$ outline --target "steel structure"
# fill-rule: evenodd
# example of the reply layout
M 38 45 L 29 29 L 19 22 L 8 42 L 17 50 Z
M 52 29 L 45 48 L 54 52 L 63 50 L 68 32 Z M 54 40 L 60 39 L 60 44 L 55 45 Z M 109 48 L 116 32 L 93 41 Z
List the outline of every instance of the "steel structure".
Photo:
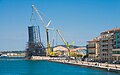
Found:
M 30 26 L 28 26 L 28 37 L 29 35 L 27 46 L 26 53 L 26 57 L 31 58 L 31 56 L 46 56 L 46 51 L 44 46 L 43 45 L 41 40 L 40 29 L 39 25 L 35 25 L 33 21 L 33 16 L 34 16 L 32 11 L 32 16 L 30 20 L 32 25 Z
M 29 38 L 27 51 L 26 55 L 29 57 L 34 56 L 45 56 L 46 55 L 45 48 L 42 43 L 41 40 L 40 33 L 39 26 L 29 26 L 28 29 Z
M 35 13 L 37 14 L 40 21 L 44 27 L 46 31 L 46 35 L 47 43 L 47 56 L 50 56 L 52 51 L 50 46 L 49 37 L 49 33 L 48 32 L 50 28 L 48 28 L 51 22 L 51 20 L 46 24 L 43 19 L 41 15 L 38 11 L 36 7 L 33 5 L 32 6 L 32 7 Z
M 57 28 L 56 32 L 57 31 L 60 37 L 66 46 L 68 50 L 68 56 L 70 56 L 70 47 L 68 46 L 70 46 L 67 41 L 66 42 L 59 30 Z

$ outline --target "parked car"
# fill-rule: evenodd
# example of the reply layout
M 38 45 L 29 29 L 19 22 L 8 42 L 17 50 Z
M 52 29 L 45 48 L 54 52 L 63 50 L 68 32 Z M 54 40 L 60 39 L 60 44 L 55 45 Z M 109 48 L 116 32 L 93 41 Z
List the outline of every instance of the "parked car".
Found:
M 120 60 L 115 60 L 111 63 L 116 64 L 120 64 Z
M 92 59 L 88 59 L 89 62 L 94 62 L 96 60 Z

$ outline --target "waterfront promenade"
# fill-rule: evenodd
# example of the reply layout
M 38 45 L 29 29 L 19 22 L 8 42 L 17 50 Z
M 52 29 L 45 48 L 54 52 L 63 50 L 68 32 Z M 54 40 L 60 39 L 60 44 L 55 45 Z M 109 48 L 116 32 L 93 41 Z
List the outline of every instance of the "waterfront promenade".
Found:
M 55 62 L 59 63 L 68 64 L 78 66 L 87 67 L 96 69 L 100 69 L 112 72 L 115 72 L 120 73 L 120 65 L 118 64 L 111 64 L 105 63 L 91 62 L 82 61 L 70 60 L 68 63 L 68 60 L 64 60 L 56 59 L 57 58 L 53 59 L 55 58 L 49 60 Z
M 72 65 L 84 67 L 87 67 L 97 69 L 106 70 L 107 71 L 120 73 L 120 65 L 118 64 L 113 64 L 103 63 L 93 62 L 89 62 L 77 60 L 68 60 L 70 61 L 66 60 L 66 58 L 50 57 L 44 57 L 34 56 L 33 55 L 32 60 L 48 60 L 48 61 L 60 63 Z
M 98 68 L 105 69 L 109 71 L 111 69 L 117 70 L 120 71 L 120 65 L 116 64 L 111 64 L 103 63 L 93 62 L 89 62 L 81 61 L 77 62 L 74 60 L 70 60 L 69 62 L 66 60 L 49 60 L 52 61 L 62 63 L 74 65 L 83 66 L 89 67 Z

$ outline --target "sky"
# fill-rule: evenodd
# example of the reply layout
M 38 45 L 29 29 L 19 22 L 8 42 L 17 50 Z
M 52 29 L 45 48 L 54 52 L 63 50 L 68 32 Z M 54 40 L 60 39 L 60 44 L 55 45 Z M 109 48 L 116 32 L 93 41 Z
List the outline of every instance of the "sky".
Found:
M 32 12 L 32 5 L 33 3 L 40 13 L 43 13 L 42 17 L 49 17 L 51 21 L 51 23 L 50 27 L 52 28 L 59 29 L 62 34 L 62 35 L 67 42 L 71 44 L 74 40 L 74 45 L 83 46 L 85 46 L 87 42 L 93 38 L 94 38 L 100 34 L 100 32 L 108 30 L 113 28 L 120 27 L 120 0 L 0 0 L 0 51 L 4 51 L 3 50 L 7 51 L 24 50 L 27 48 L 28 36 L 28 31 L 27 27 L 31 25 L 31 21 L 30 20 Z M 36 25 L 39 25 L 40 27 L 42 42 L 45 46 L 46 45 L 46 41 L 45 30 L 43 26 L 39 20 L 38 19 L 37 14 L 36 17 L 36 21 L 37 19 Z M 57 33 L 55 34 L 53 34 L 53 31 L 49 31 L 50 38 L 51 44 L 52 46 L 52 35 L 57 35 L 55 36 L 56 40 L 55 45 L 64 44 Z

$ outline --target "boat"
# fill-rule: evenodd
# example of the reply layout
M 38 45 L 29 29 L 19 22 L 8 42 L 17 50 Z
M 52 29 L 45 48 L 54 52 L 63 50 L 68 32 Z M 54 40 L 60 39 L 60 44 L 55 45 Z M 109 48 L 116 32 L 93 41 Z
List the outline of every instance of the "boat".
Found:
M 6 54 L 2 54 L 0 57 L 8 57 L 8 55 Z

